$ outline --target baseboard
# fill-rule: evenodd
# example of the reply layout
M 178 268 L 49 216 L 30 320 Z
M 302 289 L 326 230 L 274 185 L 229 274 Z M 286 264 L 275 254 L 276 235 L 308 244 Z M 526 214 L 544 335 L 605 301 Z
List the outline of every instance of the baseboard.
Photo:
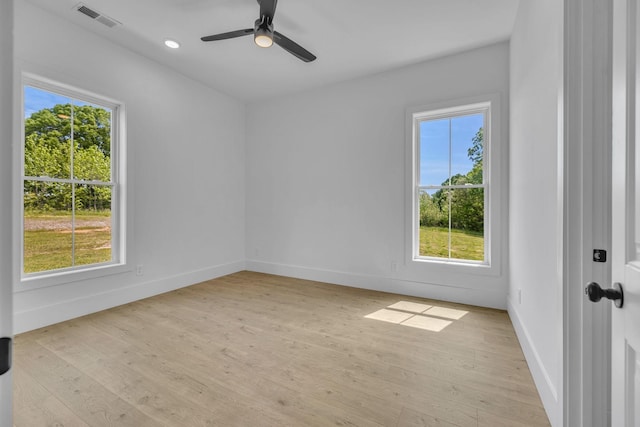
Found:
M 558 392 L 545 368 L 525 326 L 522 323 L 516 309 L 513 305 L 511 300 L 508 300 L 508 306 L 507 310 L 519 341 L 537 389 L 546 412 L 552 426 L 558 426 L 562 425 L 562 418 L 561 403 L 559 400 Z
M 503 292 L 487 290 L 481 290 L 434 284 L 388 277 L 374 276 L 288 265 L 275 263 L 247 260 L 246 269 L 251 271 L 310 280 L 358 288 L 380 291 L 460 303 L 499 309 L 506 309 L 505 296 Z
M 245 261 L 237 261 L 164 278 L 158 280 L 145 282 L 79 298 L 68 300 L 54 304 L 14 313 L 14 333 L 18 334 L 107 309 L 174 290 L 208 280 L 241 271 L 245 270 Z

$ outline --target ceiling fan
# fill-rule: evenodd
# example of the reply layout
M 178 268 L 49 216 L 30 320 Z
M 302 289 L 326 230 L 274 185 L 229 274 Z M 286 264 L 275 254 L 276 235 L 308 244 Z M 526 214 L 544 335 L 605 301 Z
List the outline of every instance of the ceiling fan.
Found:
M 250 28 L 213 35 L 202 37 L 201 40 L 206 42 L 211 41 L 229 39 L 253 34 L 255 43 L 259 46 L 265 48 L 269 47 L 274 43 L 278 45 L 303 61 L 310 62 L 316 59 L 316 56 L 311 53 L 293 41 L 277 31 L 273 30 L 273 20 L 277 4 L 277 0 L 257 0 L 260 6 L 260 18 L 255 21 L 254 28 Z

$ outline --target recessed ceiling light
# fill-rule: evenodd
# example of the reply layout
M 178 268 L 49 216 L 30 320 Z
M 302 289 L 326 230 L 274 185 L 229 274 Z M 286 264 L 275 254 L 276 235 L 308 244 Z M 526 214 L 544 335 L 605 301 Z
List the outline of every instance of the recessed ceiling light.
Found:
M 165 46 L 170 47 L 168 48 L 176 49 L 180 47 L 180 43 L 177 42 L 177 41 L 169 39 L 166 39 L 164 42 Z

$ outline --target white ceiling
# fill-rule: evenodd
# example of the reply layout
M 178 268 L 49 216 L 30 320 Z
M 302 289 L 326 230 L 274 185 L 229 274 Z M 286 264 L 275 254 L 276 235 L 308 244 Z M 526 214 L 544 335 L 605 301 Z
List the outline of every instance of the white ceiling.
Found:
M 266 49 L 256 47 L 251 36 L 205 43 L 199 40 L 203 36 L 252 27 L 254 20 L 258 18 L 259 4 L 253 0 L 82 0 L 86 6 L 122 23 L 111 29 L 75 11 L 79 0 L 29 0 L 30 2 L 143 55 L 243 101 L 252 101 L 372 74 L 508 39 L 512 30 L 518 4 L 518 0 L 279 0 L 274 20 L 274 28 L 318 56 L 315 62 L 305 63 L 276 46 Z M 162 45 L 165 38 L 176 39 L 183 46 L 177 50 L 171 50 Z

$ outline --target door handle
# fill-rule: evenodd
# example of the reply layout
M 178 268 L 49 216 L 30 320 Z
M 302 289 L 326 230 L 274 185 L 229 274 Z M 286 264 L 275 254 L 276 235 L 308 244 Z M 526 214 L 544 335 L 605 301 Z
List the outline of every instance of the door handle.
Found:
M 12 351 L 12 342 L 11 338 L 4 337 L 0 339 L 0 376 L 7 372 L 11 367 Z
M 606 289 L 602 289 L 598 283 L 594 282 L 591 282 L 586 285 L 585 292 L 591 302 L 596 302 L 600 301 L 603 297 L 610 300 L 613 300 L 616 307 L 620 309 L 623 305 L 624 300 L 624 296 L 622 286 L 620 283 L 614 283 L 613 288 Z

